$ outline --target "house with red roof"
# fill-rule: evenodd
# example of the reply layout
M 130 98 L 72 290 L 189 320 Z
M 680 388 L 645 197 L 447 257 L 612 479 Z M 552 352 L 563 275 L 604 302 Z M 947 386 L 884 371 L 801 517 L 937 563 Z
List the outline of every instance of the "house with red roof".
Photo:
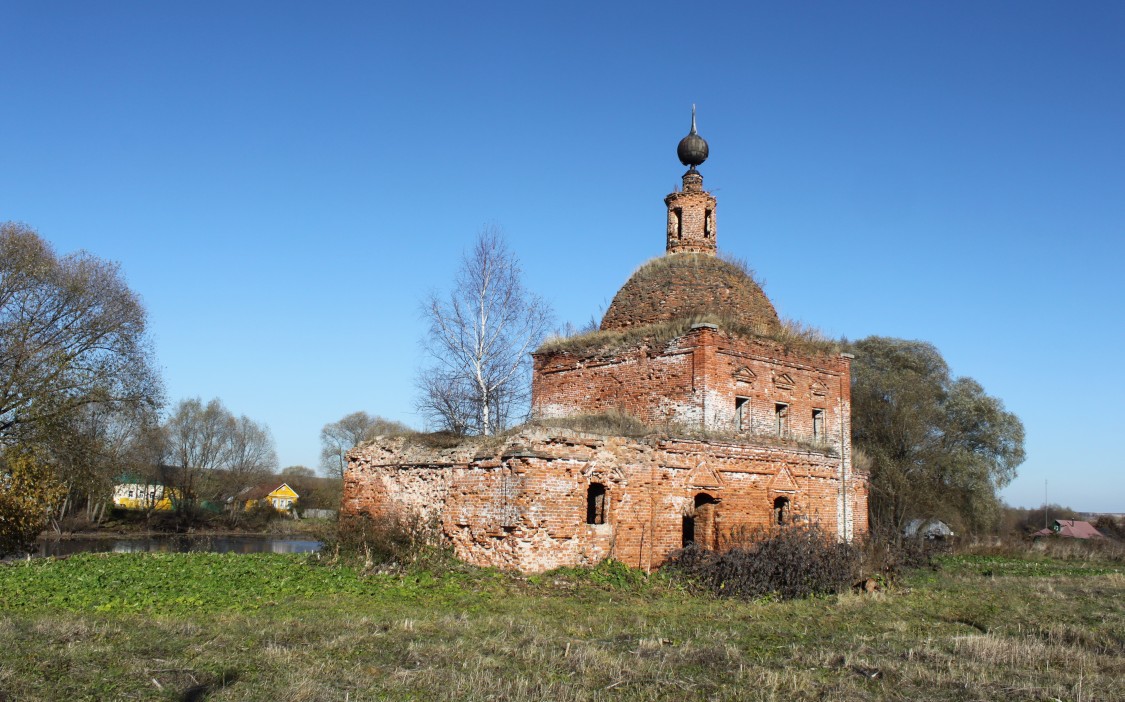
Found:
M 1033 537 L 1054 536 L 1082 539 L 1104 539 L 1108 537 L 1099 532 L 1090 522 L 1070 519 L 1055 520 L 1051 527 L 1043 529 L 1032 534 Z

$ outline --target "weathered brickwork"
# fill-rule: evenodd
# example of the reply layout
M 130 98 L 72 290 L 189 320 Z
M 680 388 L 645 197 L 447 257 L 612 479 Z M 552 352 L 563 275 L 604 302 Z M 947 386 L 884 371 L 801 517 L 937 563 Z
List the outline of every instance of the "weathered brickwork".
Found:
M 690 253 L 671 253 L 647 263 L 636 271 L 615 296 L 602 321 L 601 330 L 624 329 L 664 323 L 680 319 L 713 316 L 721 317 L 757 334 L 771 334 L 780 330 L 781 324 L 773 305 L 754 281 L 737 265 L 708 254 Z
M 345 484 L 345 512 L 378 514 L 389 509 L 435 517 L 460 558 L 475 564 L 536 572 L 566 565 L 592 565 L 610 556 L 632 566 L 653 569 L 684 544 L 686 530 L 698 543 L 722 549 L 748 532 L 776 523 L 778 499 L 787 500 L 786 521 L 811 520 L 841 538 L 866 531 L 866 484 L 863 480 L 840 481 L 840 460 L 827 451 L 743 443 L 654 438 L 641 440 L 555 429 L 527 429 L 486 452 L 471 445 L 445 450 L 408 446 L 405 439 L 382 439 L 352 452 Z M 605 488 L 604 524 L 588 524 L 590 487 L 595 484 Z
M 841 355 L 817 355 L 795 352 L 770 339 L 734 336 L 711 324 L 698 324 L 685 334 L 657 347 L 647 340 L 611 354 L 535 353 L 532 410 L 540 418 L 616 412 L 635 416 L 646 424 L 712 431 L 738 431 L 748 436 L 780 436 L 831 446 L 840 452 L 850 411 L 849 358 Z
M 460 558 L 476 564 L 535 572 L 568 565 L 590 565 L 611 557 L 635 567 L 656 568 L 687 542 L 724 549 L 745 534 L 780 524 L 814 522 L 837 539 L 850 540 L 867 533 L 868 476 L 853 472 L 850 435 L 850 356 L 788 346 L 773 340 L 782 328 L 773 305 L 743 268 L 715 257 L 715 198 L 702 189 L 702 176 L 693 167 L 684 176 L 684 189 L 668 196 L 667 255 L 640 268 L 619 291 L 596 333 L 533 354 L 532 412 L 544 426 L 530 425 L 500 441 L 468 441 L 452 449 L 425 448 L 402 438 L 382 438 L 352 450 L 344 480 L 344 515 L 402 513 L 433 518 Z M 547 428 L 551 419 L 610 413 L 634 416 L 653 430 L 643 439 Z M 701 164 L 707 149 L 693 141 L 696 157 L 683 163 Z
M 712 195 L 702 190 L 702 177 L 698 172 L 690 171 L 683 176 L 683 190 L 671 193 L 664 199 L 668 210 L 667 237 L 666 249 L 667 253 L 697 252 L 713 254 L 717 251 L 716 238 L 716 221 L 717 201 Z

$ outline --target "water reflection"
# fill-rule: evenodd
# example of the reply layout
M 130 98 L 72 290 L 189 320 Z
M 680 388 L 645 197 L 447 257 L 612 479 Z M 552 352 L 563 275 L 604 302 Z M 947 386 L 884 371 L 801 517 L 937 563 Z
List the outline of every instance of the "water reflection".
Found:
M 31 554 L 43 557 L 65 556 L 78 553 L 97 552 L 132 553 L 158 552 L 173 553 L 201 552 L 228 553 L 308 553 L 321 550 L 321 542 L 313 540 L 292 539 L 258 536 L 235 536 L 163 535 L 138 538 L 115 537 L 109 538 L 42 540 L 37 542 L 38 552 Z

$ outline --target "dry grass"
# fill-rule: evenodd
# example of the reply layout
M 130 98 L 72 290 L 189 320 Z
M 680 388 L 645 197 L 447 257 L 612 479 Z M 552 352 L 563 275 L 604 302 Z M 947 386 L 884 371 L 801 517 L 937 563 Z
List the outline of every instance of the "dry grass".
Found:
M 715 324 L 719 329 L 740 337 L 761 339 L 779 344 L 786 353 L 800 353 L 812 355 L 836 355 L 844 349 L 840 342 L 829 338 L 814 327 L 792 320 L 782 320 L 781 330 L 768 332 L 748 327 L 732 318 L 714 313 L 680 318 L 664 323 L 618 329 L 594 331 L 567 337 L 551 337 L 537 349 L 535 353 L 563 353 L 586 357 L 602 357 L 615 355 L 627 350 L 644 346 L 654 349 L 662 349 L 670 342 L 688 333 L 694 324 Z
M 718 442 L 745 443 L 801 449 L 833 456 L 837 455 L 837 448 L 830 443 L 792 436 L 782 437 L 769 433 L 754 433 L 728 428 L 705 429 L 678 423 L 668 423 L 656 425 L 646 424 L 634 416 L 623 412 L 606 412 L 608 413 L 574 415 L 558 418 L 539 418 L 530 422 L 529 426 L 566 429 L 604 435 L 640 438 L 647 437 L 670 438 Z
M 642 437 L 660 433 L 656 429 L 645 424 L 635 416 L 621 412 L 608 412 L 596 414 L 575 415 L 559 418 L 545 418 L 533 420 L 531 425 L 552 428 L 559 428 L 605 435 L 633 437 Z
M 1107 562 L 1125 565 L 1125 542 L 1116 539 L 1086 540 L 1052 536 L 1038 538 L 1030 542 L 1026 537 L 1011 536 L 1003 539 L 986 539 L 963 545 L 960 549 L 965 553 L 984 556 L 999 556 L 1025 559 L 1029 554 L 1037 558 L 1069 562 Z
M 555 336 L 544 342 L 535 353 L 564 353 L 595 357 L 613 355 L 627 349 L 643 346 L 662 348 L 674 339 L 687 333 L 693 324 L 710 323 L 733 335 L 768 340 L 780 344 L 786 351 L 818 355 L 833 355 L 841 352 L 842 346 L 839 341 L 831 339 L 814 327 L 795 320 L 782 320 L 780 329 L 769 326 L 748 326 L 734 318 L 711 312 L 679 318 L 663 323 L 620 329 L 590 331 L 570 336 Z M 645 262 L 630 276 L 630 280 L 659 279 L 666 277 L 668 268 L 695 268 L 704 273 L 726 268 L 732 276 L 744 276 L 760 289 L 764 286 L 743 260 L 722 255 L 718 257 L 706 254 L 683 253 L 658 257 Z

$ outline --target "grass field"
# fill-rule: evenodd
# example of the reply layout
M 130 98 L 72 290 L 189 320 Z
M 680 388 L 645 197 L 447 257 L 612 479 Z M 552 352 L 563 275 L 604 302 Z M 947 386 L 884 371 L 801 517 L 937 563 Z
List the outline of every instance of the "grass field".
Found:
M 1125 700 L 1125 568 L 1112 562 L 1018 557 L 956 556 L 943 559 L 940 569 L 915 571 L 888 592 L 785 602 L 733 602 L 692 594 L 659 575 L 649 577 L 615 566 L 526 578 L 470 569 L 363 577 L 349 567 L 316 565 L 301 557 L 266 555 L 83 555 L 0 566 L 0 700 L 869 700 Z

